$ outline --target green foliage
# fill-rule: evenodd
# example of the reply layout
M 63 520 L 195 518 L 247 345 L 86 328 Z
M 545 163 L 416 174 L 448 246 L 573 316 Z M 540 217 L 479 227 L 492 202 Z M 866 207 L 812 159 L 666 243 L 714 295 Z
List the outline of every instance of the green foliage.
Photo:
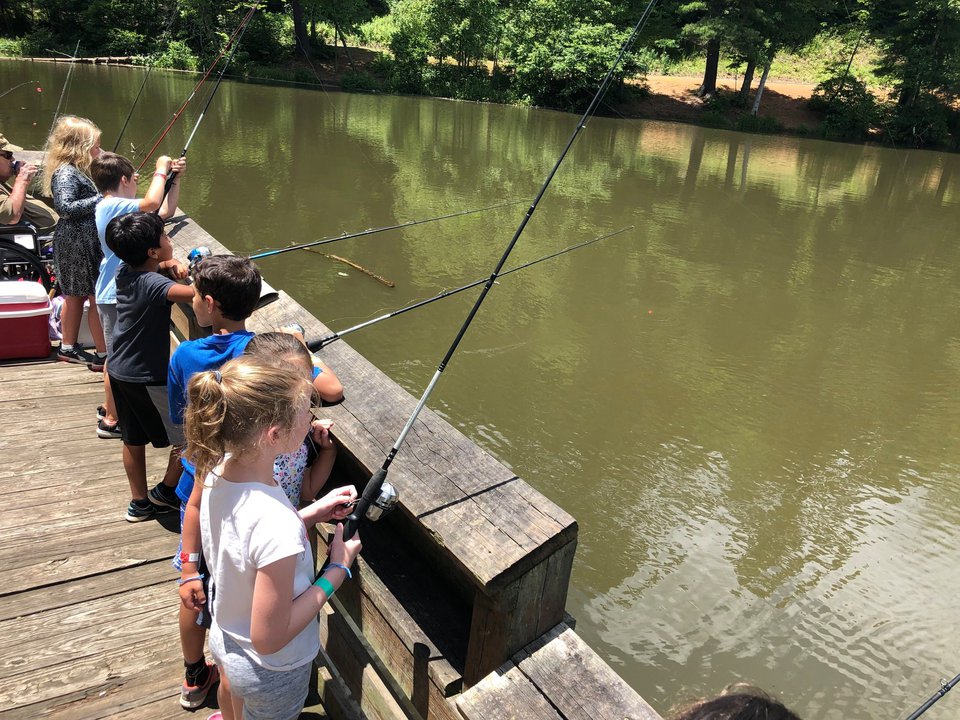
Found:
M 198 66 L 198 59 L 191 51 L 185 42 L 177 40 L 171 42 L 158 54 L 151 58 L 152 64 L 159 68 L 166 68 L 184 70 L 196 70 Z
M 358 26 L 355 31 L 356 37 L 360 44 L 370 47 L 381 48 L 389 48 L 395 31 L 395 23 L 393 15 L 376 17 Z
M 23 43 L 21 38 L 0 38 L 0 56 L 5 57 L 18 57 L 23 56 Z
M 383 87 L 383 82 L 370 72 L 362 70 L 345 72 L 341 79 L 341 89 L 348 92 L 381 92 Z
M 784 125 L 774 118 L 766 116 L 756 116 L 748 113 L 740 116 L 735 123 L 735 129 L 742 132 L 770 134 L 781 133 L 784 129 Z
M 849 141 L 860 141 L 866 139 L 880 120 L 880 110 L 877 100 L 868 90 L 864 82 L 853 76 L 845 76 L 844 68 L 834 68 L 834 73 L 816 87 L 810 102 L 810 107 L 823 114 L 822 133 L 826 139 Z
M 899 147 L 910 147 L 914 148 L 956 146 L 960 137 L 957 133 L 957 111 L 944 103 L 942 99 L 930 93 L 919 93 L 910 104 L 900 104 L 892 105 L 887 118 L 883 125 L 885 141 Z
M 25 57 L 46 57 L 50 55 L 49 50 L 61 50 L 61 46 L 50 29 L 46 28 L 39 28 L 24 36 L 21 40 L 21 46 L 22 52 Z M 70 47 L 70 52 L 74 49 Z

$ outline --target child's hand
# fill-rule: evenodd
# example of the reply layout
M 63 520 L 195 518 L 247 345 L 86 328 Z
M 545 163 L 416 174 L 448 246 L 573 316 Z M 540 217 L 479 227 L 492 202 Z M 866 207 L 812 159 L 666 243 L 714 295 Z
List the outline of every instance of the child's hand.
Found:
M 165 270 L 171 279 L 178 280 L 186 279 L 189 275 L 189 267 L 175 260 L 171 260 L 161 263 L 161 269 Z
M 199 612 L 204 606 L 206 601 L 205 594 L 203 590 L 203 583 L 199 580 L 194 580 L 179 586 L 179 593 L 182 604 L 189 610 L 195 612 Z
M 158 158 L 156 164 L 156 171 L 164 174 L 169 176 L 170 169 L 173 162 L 172 158 L 168 156 L 164 155 Z
M 310 505 L 307 509 L 316 522 L 325 522 L 331 520 L 340 520 L 350 515 L 352 511 L 353 504 L 357 497 L 356 489 L 352 486 L 346 486 L 335 489 Z
M 330 546 L 330 561 L 350 568 L 361 549 L 361 542 L 359 537 L 359 533 L 355 533 L 353 537 L 345 540 L 343 537 L 344 528 L 342 523 L 338 523 L 336 527 L 335 534 Z
M 329 431 L 333 425 L 333 421 L 329 419 L 314 420 L 311 424 L 311 429 L 312 439 L 320 451 L 334 449 L 334 443 Z
M 187 162 L 186 157 L 181 157 L 177 159 L 172 161 L 170 167 L 172 172 L 175 172 L 181 175 L 185 172 Z

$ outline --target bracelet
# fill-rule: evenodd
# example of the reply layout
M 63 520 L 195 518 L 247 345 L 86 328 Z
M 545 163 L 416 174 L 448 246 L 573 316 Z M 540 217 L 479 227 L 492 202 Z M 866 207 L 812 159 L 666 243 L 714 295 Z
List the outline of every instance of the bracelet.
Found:
M 165 179 L 167 178 L 167 174 L 159 171 L 157 171 L 153 174 L 155 178 L 156 177 L 158 176 Z
M 334 594 L 335 590 L 331 582 L 321 575 L 317 578 L 313 584 L 321 589 L 325 594 L 328 601 Z
M 198 580 L 202 581 L 204 579 L 204 575 L 200 574 L 200 575 L 193 576 L 186 578 L 177 579 L 177 585 L 181 586 L 187 583 Z
M 328 562 L 325 567 L 324 570 L 331 568 L 339 568 L 345 571 L 347 579 L 352 579 L 352 573 L 350 569 L 346 566 L 342 564 L 334 562 Z

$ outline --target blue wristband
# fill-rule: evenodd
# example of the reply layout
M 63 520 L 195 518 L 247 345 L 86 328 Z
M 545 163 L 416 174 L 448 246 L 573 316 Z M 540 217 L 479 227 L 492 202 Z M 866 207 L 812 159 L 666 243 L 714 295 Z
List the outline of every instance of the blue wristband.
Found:
M 348 579 L 352 579 L 352 573 L 350 569 L 346 566 L 342 564 L 334 562 L 328 562 L 325 567 L 325 569 L 330 568 L 339 568 L 345 571 L 346 575 Z

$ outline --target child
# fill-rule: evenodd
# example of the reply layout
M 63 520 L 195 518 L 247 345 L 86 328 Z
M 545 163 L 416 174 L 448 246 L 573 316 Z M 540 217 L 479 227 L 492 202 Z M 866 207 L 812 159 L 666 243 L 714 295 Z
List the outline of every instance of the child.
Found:
M 106 355 L 106 347 L 99 315 L 96 310 L 95 285 L 102 256 L 94 218 L 95 208 L 100 196 L 89 176 L 90 165 L 100 152 L 100 129 L 89 120 L 73 116 L 64 116 L 58 119 L 48 140 L 43 179 L 44 193 L 52 195 L 54 206 L 61 218 L 54 231 L 53 256 L 58 283 L 64 297 L 62 316 L 62 341 L 57 357 L 62 361 L 87 365 L 91 370 L 102 371 Z M 96 347 L 96 355 L 91 355 L 77 345 L 84 303 L 89 300 L 88 324 Z
M 171 218 L 176 209 L 180 191 L 180 181 L 186 165 L 185 157 L 174 161 L 168 155 L 158 158 L 151 183 L 143 198 L 136 200 L 138 177 L 131 162 L 126 158 L 111 152 L 101 152 L 91 165 L 91 176 L 103 199 L 96 205 L 95 220 L 98 238 L 103 255 L 95 287 L 96 305 L 103 329 L 107 356 L 111 353 L 113 328 L 116 322 L 116 272 L 121 261 L 106 243 L 105 234 L 107 225 L 113 218 L 136 211 L 155 212 L 163 219 Z M 109 373 L 104 373 L 105 398 L 103 417 L 98 420 L 97 436 L 103 438 L 119 438 L 121 434 L 117 425 L 116 414 L 109 382 Z M 168 195 L 164 198 L 165 182 L 170 171 L 178 173 Z M 167 263 L 161 263 L 161 269 L 166 269 Z
M 358 536 L 345 540 L 339 523 L 330 547 L 330 561 L 314 585 L 313 560 L 305 529 L 320 521 L 347 517 L 356 494 L 352 487 L 338 489 L 297 513 L 272 477 L 276 456 L 297 450 L 309 428 L 312 387 L 300 369 L 271 366 L 246 357 L 230 361 L 219 370 L 200 373 L 190 381 L 186 421 L 187 455 L 204 479 L 200 518 L 203 543 L 213 582 L 213 624 L 210 636 L 210 649 L 230 686 L 221 685 L 218 695 L 222 712 L 212 716 L 233 720 L 293 720 L 299 717 L 307 696 L 312 662 L 319 649 L 318 611 L 345 579 L 361 545 Z M 199 584 L 197 578 L 180 581 Z
M 314 420 L 311 424 L 311 431 L 297 450 L 293 453 L 280 455 L 274 465 L 274 478 L 284 491 L 293 506 L 298 509 L 302 504 L 312 502 L 328 479 L 336 457 L 336 449 L 329 434 L 330 423 Z M 254 336 L 247 345 L 245 354 L 271 365 L 301 369 L 307 378 L 312 378 L 314 370 L 311 356 L 305 345 L 294 336 L 283 332 L 271 332 Z M 315 450 L 316 458 L 311 458 L 311 450 Z
M 153 213 L 135 212 L 113 219 L 106 227 L 106 243 L 122 261 L 116 277 L 117 320 L 114 332 L 109 374 L 123 441 L 123 461 L 132 496 L 125 520 L 137 522 L 153 518 L 159 510 L 147 496 L 145 445 L 149 442 L 158 449 L 173 444 L 164 478 L 153 494 L 164 485 L 172 495 L 179 473 L 179 454 L 177 446 L 183 443 L 181 430 L 169 420 L 166 383 L 170 341 L 170 309 L 173 302 L 190 302 L 194 296 L 194 290 L 160 274 L 161 265 L 172 261 L 173 251 L 169 238 L 164 231 L 162 219 Z M 186 268 L 178 264 L 169 270 L 175 277 L 186 277 Z
M 214 331 L 211 336 L 181 343 L 172 356 L 168 374 L 169 407 L 172 422 L 182 425 L 186 403 L 187 382 L 195 373 L 218 368 L 226 361 L 241 354 L 254 335 L 245 328 L 246 319 L 253 313 L 260 296 L 261 278 L 255 265 L 247 259 L 224 254 L 204 259 L 194 272 L 195 297 L 193 307 L 197 323 Z M 207 663 L 204 656 L 205 629 L 197 623 L 198 612 L 203 606 L 204 598 L 198 584 L 183 586 L 179 614 L 179 627 L 185 669 L 180 698 L 180 705 L 188 710 L 200 707 L 218 678 L 217 667 Z M 183 468 L 174 498 L 150 495 L 154 502 L 178 502 L 181 514 L 181 543 L 172 563 L 183 578 L 197 575 L 200 570 L 200 528 L 199 523 L 200 487 L 195 490 L 193 465 L 184 457 Z M 314 386 L 323 399 L 334 402 L 342 398 L 342 385 L 330 369 L 318 361 L 320 366 L 315 373 Z M 165 489 L 159 486 L 154 490 L 166 493 Z

